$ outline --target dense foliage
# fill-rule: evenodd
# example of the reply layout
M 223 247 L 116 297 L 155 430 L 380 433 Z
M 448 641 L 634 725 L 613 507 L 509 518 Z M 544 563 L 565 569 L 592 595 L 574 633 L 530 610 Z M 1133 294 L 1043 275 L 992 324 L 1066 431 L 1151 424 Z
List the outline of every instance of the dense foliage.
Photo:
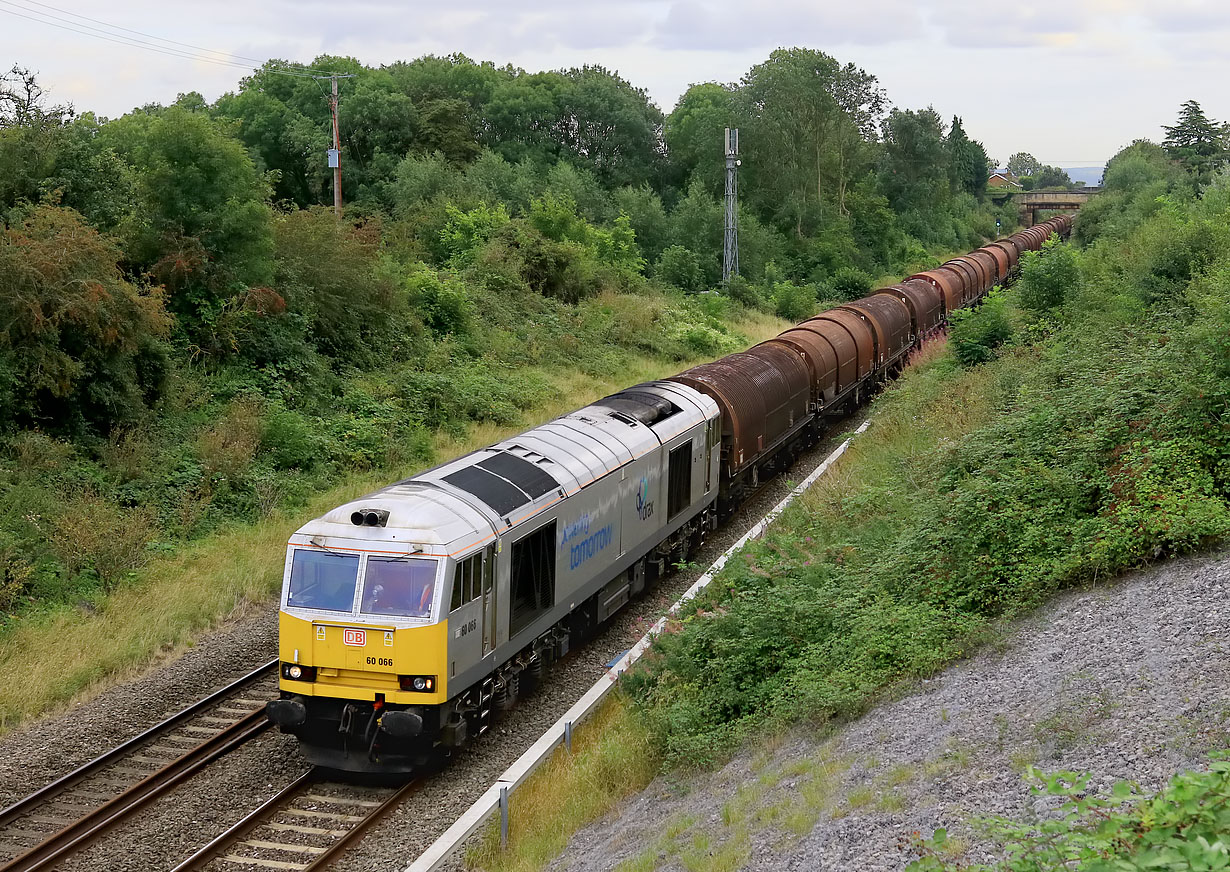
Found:
M 1221 176 L 1196 200 L 1156 157 L 1154 148 L 1134 144 L 1113 160 L 1107 182 L 1122 211 L 1078 217 L 1086 250 L 1060 246 L 1026 260 L 1021 285 L 958 321 L 950 346 L 967 370 L 946 355 L 910 373 L 879 402 L 873 430 L 856 441 L 847 461 L 860 463 L 858 478 L 821 483 L 776 533 L 732 564 L 665 634 L 630 685 L 671 758 L 678 762 L 711 760 L 767 724 L 854 713 L 888 682 L 933 670 L 965 649 L 990 622 L 1034 605 L 1059 588 L 1222 540 L 1230 533 L 1230 430 L 1224 417 L 1230 400 L 1230 177 Z

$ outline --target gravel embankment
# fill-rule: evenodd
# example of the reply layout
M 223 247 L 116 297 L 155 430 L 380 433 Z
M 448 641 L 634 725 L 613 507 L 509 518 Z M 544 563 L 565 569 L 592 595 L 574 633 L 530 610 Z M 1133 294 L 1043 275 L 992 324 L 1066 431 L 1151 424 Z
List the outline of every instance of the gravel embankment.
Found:
M 673 575 L 619 613 L 602 636 L 552 669 L 540 691 L 501 721 L 494 732 L 452 761 L 443 773 L 431 779 L 389 819 L 376 826 L 338 868 L 344 870 L 387 870 L 409 862 L 451 824 L 476 798 L 602 675 L 606 664 L 628 648 L 696 578 L 702 570 L 786 494 L 788 479 L 780 477 L 770 482 L 693 556 L 693 568 Z M 15 800 L 150 726 L 176 710 L 258 666 L 276 655 L 276 606 L 253 607 L 174 660 L 100 694 L 92 700 L 0 738 L 0 805 Z M 179 789 L 171 800 L 112 832 L 103 844 L 84 852 L 63 867 L 70 872 L 110 872 L 169 869 L 305 770 L 292 738 L 271 732 L 222 759 Z M 800 458 L 798 478 L 819 463 L 837 441 L 833 436 Z
M 781 742 L 742 754 L 716 773 L 660 779 L 605 820 L 576 835 L 551 872 L 608 870 L 633 857 L 655 856 L 654 869 L 680 870 L 689 853 L 743 855 L 747 870 L 901 870 L 914 858 L 910 834 L 945 827 L 967 861 L 989 860 L 985 845 L 969 827 L 970 818 L 992 814 L 1025 821 L 1054 807 L 1055 799 L 1031 796 L 1022 775 L 1030 764 L 1046 771 L 1072 770 L 1092 773 L 1091 791 L 1106 790 L 1120 778 L 1136 782 L 1147 792 L 1157 791 L 1176 772 L 1203 766 L 1208 751 L 1230 746 L 1230 553 L 1179 560 L 1128 575 L 1116 583 L 1068 593 L 1009 628 L 998 642 L 854 722 L 822 736 L 801 730 Z

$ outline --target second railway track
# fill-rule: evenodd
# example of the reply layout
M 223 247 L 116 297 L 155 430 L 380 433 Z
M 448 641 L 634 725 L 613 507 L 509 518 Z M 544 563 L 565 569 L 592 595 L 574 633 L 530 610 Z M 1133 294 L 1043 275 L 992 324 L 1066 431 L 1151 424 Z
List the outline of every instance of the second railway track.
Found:
M 398 806 L 420 783 L 417 779 L 395 788 L 375 788 L 325 781 L 320 770 L 311 770 L 300 777 L 177 867 L 173 872 L 195 872 L 200 869 L 215 872 L 259 868 L 301 872 L 327 868 L 344 852 L 354 845 L 370 827 Z
M 67 857 L 98 840 L 109 830 L 189 778 L 196 771 L 269 728 L 263 712 L 264 701 L 276 693 L 277 661 L 270 662 L 1 811 L 0 812 L 0 872 L 31 872 L 54 868 Z

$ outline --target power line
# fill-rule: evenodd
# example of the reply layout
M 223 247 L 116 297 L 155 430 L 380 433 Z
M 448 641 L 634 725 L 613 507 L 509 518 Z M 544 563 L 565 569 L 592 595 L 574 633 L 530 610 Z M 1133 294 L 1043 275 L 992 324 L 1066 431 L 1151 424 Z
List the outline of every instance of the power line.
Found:
M 110 30 L 122 31 L 162 42 L 209 53 L 221 55 L 239 60 L 255 62 L 259 65 L 262 61 L 229 52 L 224 52 L 160 37 L 149 33 L 111 24 L 105 21 L 86 16 L 33 0 L 24 0 L 23 7 L 36 6 L 64 14 L 76 19 L 80 19 L 98 24 Z M 20 5 L 10 3 L 6 5 Z
M 225 61 L 193 55 L 173 49 L 157 47 L 116 34 L 106 36 L 101 32 L 91 32 L 70 24 L 59 24 L 45 19 L 23 14 L 12 9 L 0 7 L 0 11 L 21 18 L 87 36 L 130 47 L 140 48 L 150 51 L 182 59 L 195 60 L 236 68 L 250 69 L 249 65 L 237 62 Z M 0 0 L 0 4 L 8 5 L 8 0 Z
M 109 29 L 122 31 L 149 38 L 162 43 L 167 43 L 253 63 L 260 67 L 266 60 L 244 56 L 231 52 L 225 52 L 157 36 L 157 35 L 109 23 L 105 21 L 87 16 L 34 0 L 22 0 L 22 6 L 37 6 L 97 24 Z M 330 71 L 320 70 L 303 66 L 298 71 L 313 73 L 329 74 Z
M 116 33 L 110 33 L 95 27 L 46 13 L 15 3 L 10 0 L 0 0 L 0 11 L 21 18 L 105 41 L 158 53 L 177 58 L 203 62 L 251 71 L 252 64 L 202 56 Z M 301 71 L 269 68 L 260 72 L 303 78 L 311 78 L 312 74 L 309 67 Z M 225 56 L 229 53 L 208 49 L 199 50 Z M 247 58 L 259 68 L 263 62 Z M 107 27 L 123 30 L 128 28 L 120 28 L 100 22 Z M 228 55 L 234 58 L 244 58 L 238 55 Z M 33 14 L 23 14 L 14 9 Z M 153 40 L 162 38 L 150 36 Z M 169 40 L 163 42 L 175 42 Z

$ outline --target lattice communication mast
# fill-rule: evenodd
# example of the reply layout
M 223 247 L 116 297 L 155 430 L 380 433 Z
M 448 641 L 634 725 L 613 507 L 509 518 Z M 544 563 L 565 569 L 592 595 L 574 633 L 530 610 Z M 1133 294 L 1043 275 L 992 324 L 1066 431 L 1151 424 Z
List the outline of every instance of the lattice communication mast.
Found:
M 737 201 L 738 191 L 737 172 L 741 162 L 739 158 L 739 129 L 725 128 L 725 139 L 726 181 L 725 186 L 725 223 L 722 280 L 724 286 L 732 276 L 739 273 L 737 220 Z

